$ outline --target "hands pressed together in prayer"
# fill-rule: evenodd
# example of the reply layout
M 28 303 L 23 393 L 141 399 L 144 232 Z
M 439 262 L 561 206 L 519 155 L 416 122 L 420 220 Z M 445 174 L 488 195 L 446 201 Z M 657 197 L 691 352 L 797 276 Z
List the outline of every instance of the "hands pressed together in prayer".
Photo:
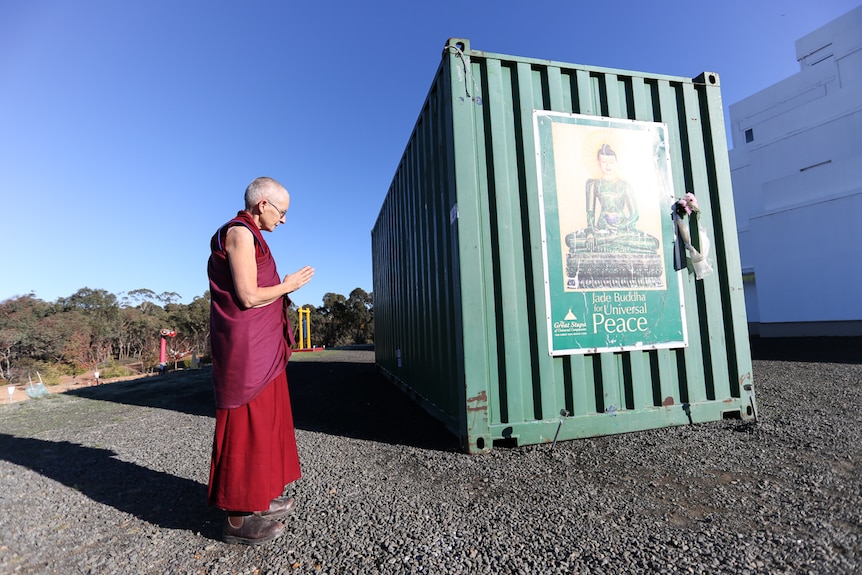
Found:
M 287 293 L 290 293 L 299 289 L 308 283 L 312 279 L 315 269 L 309 266 L 305 266 L 292 274 L 287 274 L 285 275 L 282 283 L 287 287 Z

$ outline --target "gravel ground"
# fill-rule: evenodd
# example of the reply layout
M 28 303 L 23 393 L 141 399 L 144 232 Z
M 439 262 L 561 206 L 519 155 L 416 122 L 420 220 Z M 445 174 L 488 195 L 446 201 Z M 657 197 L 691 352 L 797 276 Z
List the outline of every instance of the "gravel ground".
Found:
M 849 574 L 862 572 L 862 364 L 759 359 L 753 362 L 760 417 L 757 424 L 725 421 L 614 436 L 511 449 L 500 448 L 479 457 L 460 453 L 455 438 L 374 372 L 373 352 L 347 351 L 296 355 L 288 368 L 304 477 L 291 487 L 299 505 L 280 539 L 259 547 L 233 546 L 220 542 L 221 513 L 205 506 L 213 411 L 208 369 L 82 389 L 0 407 L 0 574 L 150 573 L 323 574 L 765 573 Z

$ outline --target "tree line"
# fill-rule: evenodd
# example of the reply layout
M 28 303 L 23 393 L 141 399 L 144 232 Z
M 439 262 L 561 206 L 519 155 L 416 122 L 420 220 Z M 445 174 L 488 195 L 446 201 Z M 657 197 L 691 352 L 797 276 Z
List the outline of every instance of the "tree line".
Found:
M 209 354 L 209 330 L 210 296 L 208 291 L 186 304 L 179 303 L 180 296 L 173 292 L 156 293 L 148 289 L 138 289 L 116 295 L 100 289 L 82 288 L 70 296 L 58 298 L 55 302 L 46 302 L 32 295 L 18 296 L 0 302 L 0 379 L 10 383 L 26 383 L 38 373 L 46 383 L 53 383 L 63 375 L 76 375 L 98 368 L 103 377 L 115 377 L 151 371 L 159 364 L 162 329 L 176 334 L 166 338 L 166 359 L 176 367 L 181 363 L 189 365 L 194 356 L 207 361 Z M 373 294 L 356 287 L 348 296 L 326 292 L 321 306 L 305 305 L 299 306 L 309 310 L 311 345 L 331 347 L 374 343 Z M 299 316 L 297 306 L 293 303 L 288 311 L 298 342 Z

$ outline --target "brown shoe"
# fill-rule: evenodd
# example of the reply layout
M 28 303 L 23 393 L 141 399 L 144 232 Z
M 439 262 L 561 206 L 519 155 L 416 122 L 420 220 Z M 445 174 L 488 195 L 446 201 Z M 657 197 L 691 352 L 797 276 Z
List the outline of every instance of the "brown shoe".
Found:
M 235 527 L 230 524 L 229 518 L 226 517 L 223 528 L 223 538 L 225 542 L 249 545 L 258 545 L 272 540 L 278 537 L 283 533 L 284 527 L 283 523 L 262 518 L 253 514 L 252 515 L 242 516 L 242 523 L 240 527 Z
M 272 501 L 268 510 L 254 513 L 256 516 L 269 519 L 275 519 L 291 513 L 295 507 L 295 502 L 294 498 L 288 497 L 279 497 Z

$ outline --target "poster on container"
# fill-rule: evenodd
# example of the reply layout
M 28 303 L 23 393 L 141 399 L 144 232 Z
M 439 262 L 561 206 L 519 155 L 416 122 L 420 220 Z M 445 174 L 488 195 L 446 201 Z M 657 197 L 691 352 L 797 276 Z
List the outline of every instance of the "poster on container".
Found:
M 671 213 L 674 196 L 666 124 L 542 111 L 534 111 L 534 127 L 536 142 L 548 336 L 551 355 L 562 355 L 682 347 L 687 345 L 680 275 L 673 268 L 674 229 Z

